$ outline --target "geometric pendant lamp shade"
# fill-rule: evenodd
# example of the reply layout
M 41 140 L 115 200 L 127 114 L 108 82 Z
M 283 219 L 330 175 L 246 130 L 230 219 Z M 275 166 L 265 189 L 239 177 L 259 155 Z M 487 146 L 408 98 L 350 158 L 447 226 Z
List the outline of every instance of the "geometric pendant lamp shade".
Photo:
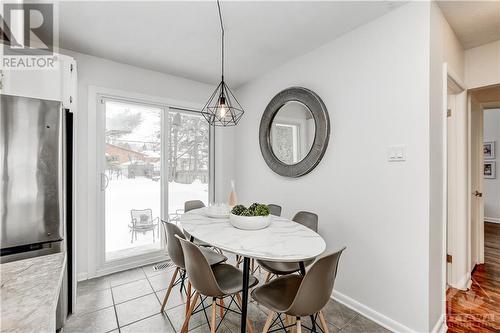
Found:
M 211 126 L 235 126 L 244 114 L 244 110 L 224 81 L 224 64 L 225 58 L 224 37 L 225 33 L 220 5 L 220 0 L 217 0 L 217 4 L 221 31 L 221 81 L 211 96 L 201 112 Z
M 223 79 L 222 80 L 217 87 L 209 99 L 202 111 L 202 113 L 210 125 L 217 126 L 235 126 L 244 114 L 244 110 L 239 103 Z

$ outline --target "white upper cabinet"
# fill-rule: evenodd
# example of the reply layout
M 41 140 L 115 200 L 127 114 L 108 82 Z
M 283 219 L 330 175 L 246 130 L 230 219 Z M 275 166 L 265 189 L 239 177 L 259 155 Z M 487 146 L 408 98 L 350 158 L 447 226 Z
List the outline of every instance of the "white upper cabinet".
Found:
M 3 69 L 1 73 L 1 83 L 0 88 L 2 94 L 61 101 L 64 108 L 70 109 L 74 111 L 76 107 L 76 88 L 77 84 L 76 63 L 72 57 L 58 54 L 54 56 L 55 61 L 53 69 L 25 69 L 21 70 Z

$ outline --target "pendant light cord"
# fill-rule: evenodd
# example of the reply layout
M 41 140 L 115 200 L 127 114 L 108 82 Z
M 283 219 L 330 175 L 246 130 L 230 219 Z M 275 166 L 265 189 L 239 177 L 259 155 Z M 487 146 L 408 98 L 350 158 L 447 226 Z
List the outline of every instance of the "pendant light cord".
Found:
M 219 15 L 221 29 L 222 35 L 221 51 L 222 57 L 221 56 L 222 61 L 221 65 L 222 81 L 224 81 L 224 29 L 220 4 L 219 0 L 217 0 L 218 11 Z

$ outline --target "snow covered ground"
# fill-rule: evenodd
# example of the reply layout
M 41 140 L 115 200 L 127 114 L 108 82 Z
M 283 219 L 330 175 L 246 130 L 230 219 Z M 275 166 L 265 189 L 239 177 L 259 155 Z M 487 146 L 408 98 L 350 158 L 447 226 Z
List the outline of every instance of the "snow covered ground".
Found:
M 161 248 L 161 238 L 155 233 L 156 238 L 153 243 L 153 235 L 151 231 L 144 234 L 139 233 L 136 240 L 131 241 L 131 233 L 128 226 L 131 222 L 131 209 L 152 209 L 153 218 L 160 217 L 161 197 L 161 184 L 145 177 L 138 177 L 134 179 L 128 179 L 124 177 L 120 179 L 111 179 L 106 190 L 105 216 L 106 220 L 105 232 L 106 246 L 106 260 L 115 259 Z M 168 213 L 174 213 L 179 209 L 183 209 L 185 201 L 197 199 L 208 204 L 208 185 L 196 180 L 191 184 L 183 184 L 172 182 L 168 183 Z

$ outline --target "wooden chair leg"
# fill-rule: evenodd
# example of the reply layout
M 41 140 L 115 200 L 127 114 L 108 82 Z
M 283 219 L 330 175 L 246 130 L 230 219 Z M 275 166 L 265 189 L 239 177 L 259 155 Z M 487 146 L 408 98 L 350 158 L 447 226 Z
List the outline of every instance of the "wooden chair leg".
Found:
M 270 311 L 266 320 L 262 333 L 267 333 L 270 327 L 274 317 L 275 313 L 276 312 Z
M 254 333 L 252 322 L 249 319 L 247 315 L 247 328 L 250 333 Z M 242 306 L 242 302 L 241 297 L 239 293 L 236 293 L 236 297 L 238 302 L 240 306 L 241 308 Z
M 224 305 L 224 300 L 222 297 L 219 301 L 220 309 L 220 317 L 222 318 L 224 314 L 224 310 L 226 309 L 224 309 L 225 303 Z
M 168 299 L 174 284 L 178 273 L 179 272 L 179 268 L 178 266 L 175 270 L 170 282 L 170 283 L 163 301 L 161 308 L 161 312 L 163 312 L 167 303 Z
M 185 318 L 185 320 L 180 332 L 183 333 L 184 333 L 188 332 L 189 326 L 189 322 L 190 318 L 198 300 L 199 296 L 200 296 L 198 292 L 197 291 L 194 295 L 191 305 L 190 309 Z
M 321 325 L 323 329 L 324 333 L 329 333 L 328 325 L 327 324 L 323 314 L 321 310 L 319 313 L 319 317 Z
M 266 277 L 265 283 L 269 282 L 270 278 L 271 280 L 272 273 L 270 272 L 269 271 Z
M 215 297 L 212 302 L 211 320 L 211 326 L 210 324 L 211 333 L 215 333 L 216 331 L 216 307 L 217 305 Z
M 299 316 L 297 319 L 296 325 L 297 333 L 301 333 L 301 321 Z
M 187 296 L 186 307 L 186 314 L 187 314 L 190 308 L 191 296 L 192 291 L 192 287 L 190 281 L 188 280 Z

